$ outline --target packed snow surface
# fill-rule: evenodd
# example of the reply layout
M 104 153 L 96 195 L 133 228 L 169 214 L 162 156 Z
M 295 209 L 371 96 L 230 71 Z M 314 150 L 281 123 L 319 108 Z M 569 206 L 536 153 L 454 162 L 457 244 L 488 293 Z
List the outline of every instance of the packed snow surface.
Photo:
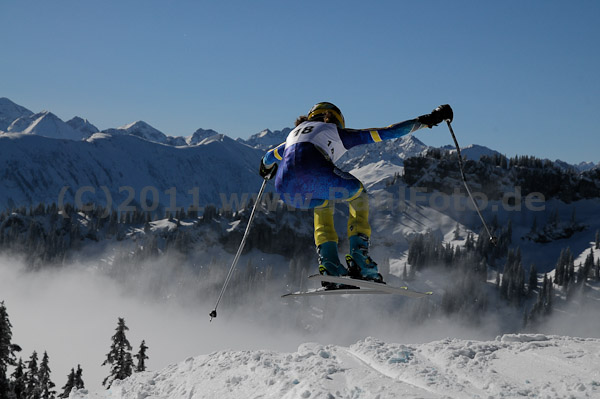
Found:
M 139 373 L 123 381 L 116 381 L 109 390 L 93 393 L 85 391 L 73 392 L 70 399 L 90 399 L 109 398 L 132 399 L 185 398 L 189 399 L 208 398 L 488 398 L 600 398 L 600 340 L 536 334 L 516 334 L 497 337 L 494 341 L 477 341 L 450 339 L 421 344 L 403 344 L 385 343 L 373 338 L 367 338 L 349 347 L 308 343 L 301 345 L 295 353 L 282 353 L 270 351 L 223 351 L 190 358 L 161 370 Z

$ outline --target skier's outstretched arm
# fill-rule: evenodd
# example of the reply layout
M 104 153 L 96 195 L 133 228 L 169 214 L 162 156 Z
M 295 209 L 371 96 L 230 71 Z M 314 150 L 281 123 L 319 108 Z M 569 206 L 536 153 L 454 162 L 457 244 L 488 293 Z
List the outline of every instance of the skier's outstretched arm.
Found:
M 274 177 L 277 169 L 277 164 L 282 160 L 282 156 L 285 149 L 286 142 L 284 142 L 269 151 L 262 157 L 259 172 L 262 177 L 266 179 L 270 179 Z
M 445 120 L 452 120 L 453 116 L 453 111 L 449 105 L 441 105 L 429 114 L 423 115 L 416 118 L 398 123 L 382 128 L 360 129 L 338 129 L 339 134 L 345 148 L 349 149 L 357 145 L 366 144 L 397 138 L 413 132 L 422 128 L 426 127 L 430 128 Z
M 282 160 L 282 156 L 285 149 L 286 142 L 284 142 L 277 146 L 278 147 L 273 148 L 266 153 L 262 159 L 265 166 L 270 167 L 275 163 L 277 163 Z

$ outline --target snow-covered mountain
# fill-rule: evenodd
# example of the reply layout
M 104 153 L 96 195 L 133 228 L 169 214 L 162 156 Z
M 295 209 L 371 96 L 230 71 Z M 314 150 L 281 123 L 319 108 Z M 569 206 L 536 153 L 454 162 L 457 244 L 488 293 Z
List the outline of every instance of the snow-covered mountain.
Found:
M 483 156 L 491 157 L 502 154 L 496 151 L 484 146 L 473 144 L 461 148 L 461 154 L 464 158 L 477 161 Z M 442 148 L 452 153 L 456 152 L 456 147 L 449 145 L 442 147 Z
M 290 128 L 283 128 L 285 129 L 273 131 L 266 129 L 260 132 L 250 136 L 247 140 L 239 139 L 241 141 L 255 148 L 263 150 L 267 150 L 284 142 L 292 129 Z
M 0 132 L 7 131 L 8 127 L 17 119 L 33 115 L 33 112 L 19 105 L 4 97 L 0 97 Z
M 0 132 L 23 133 L 35 134 L 49 137 L 79 140 L 98 132 L 97 128 L 89 121 L 80 117 L 74 117 L 66 123 L 50 112 L 46 111 L 36 114 L 6 98 L 0 98 Z M 393 142 L 384 142 L 368 146 L 362 146 L 351 150 L 340 162 L 345 165 L 345 169 L 359 169 L 370 163 L 379 163 L 377 167 L 381 171 L 386 170 L 386 178 L 390 176 L 401 172 L 402 159 L 419 154 L 428 147 L 412 136 L 402 138 L 399 144 Z M 198 129 L 189 137 L 175 137 L 167 135 L 143 121 L 137 121 L 118 128 L 105 129 L 103 133 L 114 135 L 133 135 L 149 141 L 172 146 L 191 146 L 196 145 L 205 139 L 219 133 L 211 129 Z M 292 128 L 285 128 L 273 131 L 267 129 L 252 135 L 247 139 L 239 138 L 235 140 L 264 151 L 285 141 Z M 500 153 L 487 147 L 473 144 L 461 148 L 461 152 L 466 159 L 477 160 L 483 155 L 490 156 L 500 155 Z M 573 169 L 581 172 L 595 168 L 600 165 L 585 161 L 575 166 L 556 159 L 555 163 L 563 169 Z M 456 151 L 453 146 L 449 145 L 441 148 L 451 152 Z
M 118 128 L 109 128 L 101 132 L 112 135 L 130 135 L 138 137 L 148 141 L 177 147 L 182 146 L 187 146 L 189 138 L 168 136 L 162 132 L 143 121 L 137 121 Z
M 423 154 L 429 147 L 423 143 L 413 135 L 408 135 L 397 139 L 366 145 L 355 147 L 351 149 L 338 160 L 338 165 L 343 169 L 350 172 L 362 181 L 368 189 L 379 188 L 384 183 L 396 175 L 401 175 L 403 171 L 404 160 L 411 157 Z
M 21 117 L 13 121 L 7 129 L 8 133 L 17 133 L 30 134 L 52 138 L 72 140 L 80 140 L 89 136 L 89 135 L 81 131 L 75 129 L 66 123 L 49 111 L 44 111 L 39 113 Z
M 600 397 L 600 384 L 596 365 L 600 354 L 600 340 L 536 334 L 507 334 L 490 341 L 447 339 L 420 344 L 402 344 L 386 343 L 373 338 L 366 338 L 349 347 L 311 343 L 301 345 L 296 352 L 286 353 L 265 350 L 249 351 L 224 351 L 188 358 L 180 363 L 171 365 L 161 370 L 138 373 L 122 381 L 115 381 L 110 389 L 97 392 L 80 391 L 71 393 L 70 399 L 139 398 L 169 399 L 174 398 L 206 399 L 251 398 L 390 398 L 515 398 L 519 397 L 582 398 Z
M 110 192 L 113 206 L 140 204 L 144 195 L 150 203 L 156 193 L 162 207 L 175 203 L 179 206 L 187 207 L 198 201 L 199 207 L 212 203 L 221 205 L 221 194 L 229 196 L 235 193 L 255 193 L 260 185 L 261 179 L 255 171 L 262 152 L 224 136 L 217 136 L 196 146 L 186 147 L 165 146 L 130 135 L 113 135 L 98 133 L 85 140 L 56 140 L 40 136 L 23 134 L 13 135 L 0 135 L 0 188 L 0 208 L 57 203 L 73 203 L 77 192 L 87 191 L 81 200 L 107 204 L 105 189 Z
M 81 132 L 88 137 L 94 134 L 99 132 L 99 129 L 87 120 L 80 117 L 75 117 L 70 120 L 65 122 L 74 129 Z
M 131 135 L 139 137 L 146 140 L 151 141 L 158 143 L 167 143 L 167 135 L 156 129 L 143 121 L 137 121 L 132 123 L 131 123 L 115 129 L 113 128 L 102 131 L 104 133 L 114 135 Z
M 204 140 L 208 138 L 219 134 L 219 133 L 211 129 L 202 129 L 200 128 L 195 131 L 192 135 L 186 139 L 186 143 L 189 145 L 197 145 Z
M 579 164 L 573 165 L 575 166 L 577 170 L 582 171 L 582 172 L 600 167 L 600 161 L 599 163 L 587 162 L 580 162 Z
M 559 160 L 555 160 L 554 164 L 564 170 L 568 170 L 571 169 L 579 172 L 583 172 L 592 170 L 597 168 L 600 167 L 600 163 L 586 162 L 581 162 L 577 164 L 570 164 L 564 161 Z

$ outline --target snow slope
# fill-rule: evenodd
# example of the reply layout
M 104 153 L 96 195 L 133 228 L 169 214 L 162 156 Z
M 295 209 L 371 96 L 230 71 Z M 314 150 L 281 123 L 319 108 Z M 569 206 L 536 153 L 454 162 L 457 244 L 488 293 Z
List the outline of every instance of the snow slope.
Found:
M 150 398 L 154 399 L 179 398 L 197 399 L 204 398 L 368 398 L 506 398 L 529 397 L 560 398 L 600 398 L 600 339 L 588 339 L 557 336 L 517 334 L 500 336 L 493 341 L 471 341 L 456 339 L 447 339 L 421 344 L 402 344 L 386 343 L 373 338 L 366 338 L 349 347 L 308 343 L 302 345 L 294 353 L 282 353 L 271 351 L 224 351 L 189 358 L 178 364 L 170 365 L 162 370 L 139 373 L 123 381 L 116 381 L 108 391 L 94 392 L 80 391 L 71 393 L 70 399 L 93 399 L 114 398 L 127 399 Z

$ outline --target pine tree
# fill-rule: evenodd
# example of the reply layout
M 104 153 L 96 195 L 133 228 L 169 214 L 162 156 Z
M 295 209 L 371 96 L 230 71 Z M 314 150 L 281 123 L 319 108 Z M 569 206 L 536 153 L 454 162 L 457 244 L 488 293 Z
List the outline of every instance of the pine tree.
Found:
M 578 280 L 578 282 L 582 283 L 585 282 L 588 277 L 593 277 L 594 261 L 594 251 L 591 247 L 590 252 L 586 258 L 584 263 L 583 268 L 580 268 L 580 274 Z
M 133 362 L 131 352 L 132 347 L 126 337 L 126 333 L 129 329 L 125 324 L 125 320 L 122 318 L 118 318 L 118 327 L 116 328 L 116 332 L 112 337 L 112 342 L 111 349 L 102 365 L 110 365 L 111 369 L 110 374 L 104 379 L 102 383 L 108 390 L 114 380 L 122 380 L 130 376 L 133 370 Z
M 468 251 L 470 251 L 474 249 L 475 247 L 475 243 L 473 235 L 471 232 L 469 232 L 465 243 L 465 249 Z
M 23 360 L 20 357 L 11 376 L 12 379 L 11 384 L 11 392 L 14 399 L 26 399 L 25 392 L 26 394 L 25 376 Z
M 493 232 L 494 231 L 499 227 L 498 217 L 497 214 L 494 214 L 494 216 L 490 225 Z
M 570 248 L 567 248 L 568 254 L 569 255 L 568 260 L 568 267 L 566 270 L 566 277 L 565 281 L 566 285 L 573 282 L 574 281 L 575 271 L 574 258 L 571 252 L 570 253 Z
M 453 238 L 455 240 L 459 240 L 460 238 L 460 226 L 458 222 L 457 221 L 456 227 L 454 231 L 454 235 Z
M 67 377 L 67 383 L 62 387 L 63 393 L 58 396 L 58 398 L 69 398 L 70 394 L 73 389 L 79 390 L 84 388 L 84 383 L 82 377 L 82 370 L 79 364 L 76 372 L 72 367 L 71 371 Z
M 63 393 L 59 395 L 59 398 L 68 398 L 71 392 L 71 391 L 75 386 L 75 372 L 73 368 L 72 368 L 70 373 L 67 378 L 67 383 L 62 387 Z
M 600 230 L 596 230 L 595 237 L 595 249 L 600 249 Z
M 82 389 L 86 387 L 82 378 L 82 369 L 80 365 L 78 365 L 75 373 L 74 386 L 77 389 Z
M 3 300 L 0 304 L 0 397 L 8 397 L 10 387 L 8 377 L 7 378 L 8 367 L 16 365 L 15 357 L 14 353 L 22 350 L 19 346 L 11 342 L 12 338 L 12 327 Z
M 531 227 L 530 232 L 531 234 L 536 233 L 538 228 L 537 221 L 537 216 L 534 216 L 533 222 Z
M 554 292 L 552 281 L 545 276 L 545 280 L 547 281 L 547 286 L 545 302 L 546 304 L 545 308 L 545 312 L 547 315 L 551 313 L 552 313 L 553 304 Z
M 538 317 L 543 316 L 547 316 L 552 312 L 553 292 L 553 285 L 552 280 L 548 278 L 547 274 L 544 274 L 543 282 L 539 291 L 536 303 L 533 307 L 530 313 L 530 320 L 535 321 Z
M 45 351 L 39 369 L 38 378 L 40 386 L 41 395 L 41 399 L 53 399 L 56 393 L 53 389 L 56 385 L 51 381 L 50 376 L 51 371 L 49 367 L 49 355 Z
M 34 351 L 31 356 L 28 362 L 28 366 L 27 371 L 25 375 L 26 395 L 26 399 L 41 399 L 41 388 L 39 379 L 39 375 L 38 356 L 36 351 Z
M 140 348 L 138 352 L 135 356 L 137 360 L 136 372 L 142 372 L 146 370 L 145 360 L 150 358 L 146 355 L 146 350 L 149 348 L 145 345 L 145 341 L 144 339 L 141 343 Z
M 538 279 L 536 267 L 533 263 L 530 268 L 529 278 L 528 287 L 528 291 L 530 295 L 534 290 L 538 288 Z

